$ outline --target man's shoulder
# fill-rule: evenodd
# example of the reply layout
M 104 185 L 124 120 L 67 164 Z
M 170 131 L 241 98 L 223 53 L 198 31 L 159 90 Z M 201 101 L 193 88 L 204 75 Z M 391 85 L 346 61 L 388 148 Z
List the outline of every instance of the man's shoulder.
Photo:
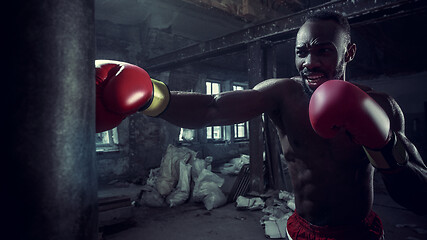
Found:
M 384 92 L 382 92 L 375 90 L 371 87 L 369 86 L 356 83 L 351 83 L 358 87 L 365 92 L 371 97 L 377 101 L 384 102 L 384 103 L 387 102 L 387 103 L 394 100 L 391 96 Z
M 293 76 L 295 77 L 283 78 L 279 79 L 281 80 L 287 84 L 294 85 L 296 84 L 301 85 L 303 82 L 302 78 L 299 76 Z
M 299 77 L 293 77 L 289 78 L 273 78 L 265 80 L 256 86 L 259 88 L 268 87 L 282 87 L 289 88 L 293 86 L 301 86 L 302 82 L 301 78 Z
M 368 86 L 360 84 L 354 83 L 353 84 L 355 85 L 365 92 L 370 96 L 376 100 L 378 101 L 385 102 L 389 102 L 393 100 L 393 98 L 388 94 L 387 93 L 375 90 L 372 88 Z
M 354 84 L 364 91 L 382 107 L 389 117 L 391 121 L 393 126 L 392 127 L 396 130 L 401 128 L 404 120 L 403 113 L 399 105 L 395 99 L 387 93 L 378 91 L 375 90 L 370 87 L 364 85 L 356 84 Z
M 273 78 L 269 79 L 263 81 L 255 86 L 253 90 L 257 91 L 270 106 L 276 106 L 272 108 L 280 108 L 286 102 L 295 101 L 295 96 L 300 94 L 303 89 L 301 82 L 298 78 Z
M 357 83 L 349 81 L 351 82 L 349 83 L 351 83 L 356 86 L 358 87 L 362 90 L 368 93 L 369 95 L 369 92 L 373 92 L 373 89 L 371 87 Z
M 265 80 L 254 87 L 254 90 L 261 92 L 266 96 L 277 101 L 282 101 L 290 98 L 296 94 L 300 93 L 303 89 L 302 81 L 297 78 L 273 78 Z

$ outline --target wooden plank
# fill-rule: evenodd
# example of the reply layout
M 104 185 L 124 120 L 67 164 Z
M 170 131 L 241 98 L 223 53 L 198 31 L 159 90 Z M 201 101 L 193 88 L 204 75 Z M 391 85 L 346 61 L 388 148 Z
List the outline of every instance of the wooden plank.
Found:
M 244 164 L 246 165 L 243 165 L 234 183 L 229 195 L 228 196 L 227 201 L 230 202 L 235 202 L 238 197 L 240 196 L 244 196 L 247 192 L 249 187 L 250 179 L 250 169 L 249 164 Z
M 123 207 L 131 206 L 131 201 L 130 197 L 124 196 L 112 196 L 114 197 L 110 197 L 100 198 L 98 200 L 98 211 L 100 212 Z

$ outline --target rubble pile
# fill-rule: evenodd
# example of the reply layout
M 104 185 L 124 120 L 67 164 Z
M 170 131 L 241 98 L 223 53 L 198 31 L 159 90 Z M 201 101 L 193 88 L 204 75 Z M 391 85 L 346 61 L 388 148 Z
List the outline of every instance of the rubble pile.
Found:
M 224 179 L 212 172 L 211 167 L 212 157 L 208 157 L 204 159 L 195 158 L 198 153 L 185 147 L 177 147 L 169 145 L 165 154 L 162 159 L 160 167 L 155 169 L 151 169 L 148 179 L 142 190 L 141 199 L 142 204 L 152 207 L 166 207 L 164 206 L 174 207 L 182 204 L 189 200 L 196 202 L 202 202 L 208 210 L 224 205 L 226 202 L 226 198 L 220 187 L 224 184 Z

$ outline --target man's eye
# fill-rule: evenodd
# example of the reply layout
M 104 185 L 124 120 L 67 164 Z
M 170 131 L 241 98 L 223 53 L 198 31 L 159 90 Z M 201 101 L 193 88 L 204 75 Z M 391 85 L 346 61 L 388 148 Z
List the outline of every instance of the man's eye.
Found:
M 332 50 L 328 48 L 323 48 L 318 51 L 323 54 L 324 54 L 332 52 Z
M 301 57 L 302 56 L 306 56 L 307 55 L 307 51 L 303 50 L 298 50 L 297 49 L 296 54 Z

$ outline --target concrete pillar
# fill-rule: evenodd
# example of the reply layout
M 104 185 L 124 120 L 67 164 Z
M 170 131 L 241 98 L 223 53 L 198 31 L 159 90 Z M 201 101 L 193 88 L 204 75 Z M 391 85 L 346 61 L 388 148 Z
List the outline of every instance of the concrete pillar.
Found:
M 264 164 L 263 159 L 264 143 L 262 131 L 262 118 L 263 117 L 259 116 L 254 118 L 249 121 L 249 141 L 250 163 L 250 172 L 251 176 L 250 191 L 261 193 L 263 193 L 265 189 L 264 174 Z M 264 80 L 264 53 L 261 41 L 257 41 L 248 45 L 248 70 L 249 88 L 252 88 L 259 83 Z
M 264 139 L 266 147 L 266 168 L 268 173 L 269 179 L 268 187 L 277 190 L 287 190 L 285 186 L 283 171 L 280 156 L 281 150 L 281 146 L 277 131 L 273 123 L 268 115 L 264 115 L 264 126 L 263 130 L 264 134 Z M 266 79 L 277 78 L 277 67 L 276 46 L 272 44 L 267 44 L 264 50 L 265 53 Z
M 1 234 L 9 239 L 56 239 L 60 240 L 75 239 L 97 239 L 97 176 L 95 156 L 95 93 L 94 70 L 95 45 L 94 26 L 94 0 L 27 0 L 25 1 L 13 1 L 2 7 L 7 17 L 2 16 L 2 23 L 6 25 L 2 33 L 5 49 L 2 61 L 2 111 L 2 132 L 3 136 L 2 167 L 1 215 L 3 220 Z

